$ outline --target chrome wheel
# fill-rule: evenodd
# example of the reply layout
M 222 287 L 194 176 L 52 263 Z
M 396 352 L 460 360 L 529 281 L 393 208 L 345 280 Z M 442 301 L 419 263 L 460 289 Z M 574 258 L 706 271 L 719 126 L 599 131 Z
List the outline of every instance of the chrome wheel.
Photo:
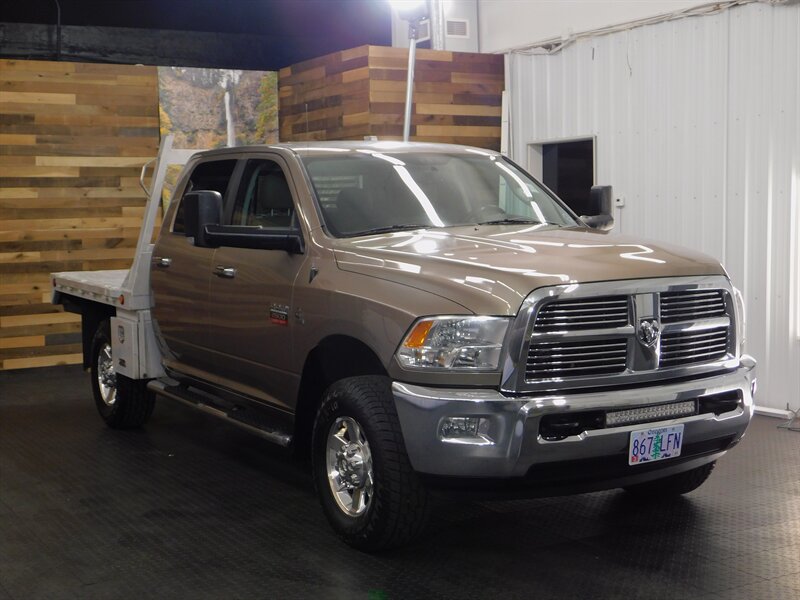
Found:
M 352 417 L 338 417 L 330 429 L 327 441 L 326 464 L 329 484 L 334 498 L 339 508 L 349 516 L 356 517 L 366 512 L 372 500 L 374 483 L 373 465 L 369 445 L 360 425 Z
M 97 382 L 101 397 L 104 403 L 108 406 L 113 406 L 116 400 L 116 377 L 112 355 L 112 351 L 110 343 L 106 342 L 100 349 L 97 358 Z

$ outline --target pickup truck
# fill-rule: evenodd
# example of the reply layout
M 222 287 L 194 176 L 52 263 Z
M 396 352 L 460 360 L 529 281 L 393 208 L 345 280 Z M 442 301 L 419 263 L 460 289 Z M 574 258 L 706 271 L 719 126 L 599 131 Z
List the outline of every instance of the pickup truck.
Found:
M 151 240 L 167 162 L 178 162 L 167 138 L 159 155 L 136 257 L 131 271 L 53 273 L 53 301 L 82 315 L 84 368 L 88 368 L 99 415 L 114 429 L 143 426 L 159 396 L 203 410 L 307 457 L 324 513 L 335 531 L 350 545 L 368 551 L 406 544 L 423 532 L 433 492 L 551 495 L 621 488 L 632 494 L 661 500 L 694 490 L 706 480 L 718 459 L 742 438 L 753 414 L 756 361 L 742 352 L 745 326 L 742 298 L 717 260 L 688 250 L 620 235 L 596 227 L 610 218 L 580 217 L 517 165 L 497 152 L 454 145 L 392 142 L 324 142 L 229 148 L 195 153 L 184 166 L 155 244 Z

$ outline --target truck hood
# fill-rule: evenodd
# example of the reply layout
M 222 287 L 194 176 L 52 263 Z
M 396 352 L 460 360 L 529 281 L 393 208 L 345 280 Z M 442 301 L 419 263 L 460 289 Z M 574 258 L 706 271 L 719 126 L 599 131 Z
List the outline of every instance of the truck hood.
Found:
M 455 301 L 476 314 L 515 315 L 524 299 L 532 290 L 546 286 L 626 279 L 726 274 L 719 262 L 708 256 L 682 248 L 640 239 L 579 228 L 560 229 L 523 225 L 495 225 L 407 231 L 354 238 L 336 239 L 334 246 L 335 258 L 340 269 L 388 280 L 436 294 Z

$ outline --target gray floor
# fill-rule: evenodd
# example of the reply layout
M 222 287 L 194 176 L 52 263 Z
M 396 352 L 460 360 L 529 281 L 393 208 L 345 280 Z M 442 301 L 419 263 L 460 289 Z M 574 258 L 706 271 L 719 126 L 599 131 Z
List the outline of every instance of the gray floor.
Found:
M 428 535 L 413 548 L 372 557 L 349 549 L 333 536 L 319 509 L 306 470 L 269 444 L 189 409 L 161 400 L 147 429 L 134 433 L 107 430 L 94 412 L 86 375 L 77 368 L 63 368 L 0 373 L 0 600 L 7 598 L 362 598 L 372 600 L 392 598 L 683 598 L 800 599 L 800 434 L 775 428 L 779 421 L 757 416 L 745 440 L 721 461 L 711 479 L 696 492 L 672 505 L 644 505 L 617 491 L 554 499 L 438 505 Z

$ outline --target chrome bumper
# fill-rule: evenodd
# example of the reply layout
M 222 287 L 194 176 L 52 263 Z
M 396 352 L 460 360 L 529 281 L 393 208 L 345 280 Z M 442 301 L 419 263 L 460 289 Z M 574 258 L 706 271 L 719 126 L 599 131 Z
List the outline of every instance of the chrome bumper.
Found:
M 506 396 L 495 390 L 479 389 L 448 389 L 425 387 L 397 382 L 393 383 L 394 398 L 410 461 L 416 471 L 423 474 L 461 478 L 521 478 L 541 467 L 558 467 L 558 463 L 575 464 L 610 457 L 626 456 L 631 431 L 660 425 L 685 424 L 683 447 L 728 437 L 730 447 L 742 437 L 753 415 L 753 390 L 755 378 L 755 360 L 744 355 L 737 370 L 725 374 L 673 384 L 589 393 L 516 397 Z M 544 415 L 594 410 L 616 410 L 643 405 L 676 402 L 724 392 L 740 389 L 742 401 L 735 410 L 721 414 L 701 414 L 652 423 L 630 425 L 591 430 L 557 441 L 547 441 L 539 436 L 539 422 Z M 474 416 L 489 419 L 488 436 L 492 442 L 482 444 L 458 443 L 442 440 L 439 431 L 442 419 L 454 416 Z M 706 452 L 694 459 L 657 462 L 660 468 L 624 467 L 619 485 L 627 485 L 683 471 L 704 464 L 724 453 L 723 449 L 716 452 Z

